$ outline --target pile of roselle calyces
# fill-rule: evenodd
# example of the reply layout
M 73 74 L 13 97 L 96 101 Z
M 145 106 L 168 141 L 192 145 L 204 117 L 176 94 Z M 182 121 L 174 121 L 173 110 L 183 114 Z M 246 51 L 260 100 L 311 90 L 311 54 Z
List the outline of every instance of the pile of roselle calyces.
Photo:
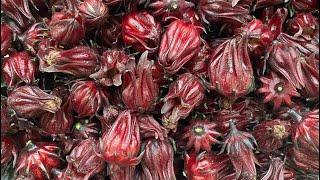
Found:
M 1 0 L 1 179 L 34 180 L 244 180 L 316 180 L 319 176 L 319 0 Z

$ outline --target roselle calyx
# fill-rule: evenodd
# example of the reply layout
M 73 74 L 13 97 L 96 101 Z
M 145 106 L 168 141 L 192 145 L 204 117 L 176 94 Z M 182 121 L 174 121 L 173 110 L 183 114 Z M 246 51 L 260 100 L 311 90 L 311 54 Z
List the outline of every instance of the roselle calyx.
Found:
M 252 19 L 250 15 L 249 14 L 250 10 L 249 12 L 250 7 L 246 4 L 238 4 L 234 5 L 233 2 L 222 0 L 200 0 L 199 3 L 199 14 L 201 19 L 207 24 L 221 22 L 233 24 L 239 27 L 242 24 L 247 22 L 251 20 Z
M 302 94 L 307 97 L 309 97 L 314 99 L 318 98 L 319 90 L 319 59 L 315 57 L 315 54 L 313 54 L 308 57 L 304 58 L 300 58 L 301 67 L 303 76 L 304 86 Z
M 84 174 L 78 173 L 77 172 L 75 168 L 75 167 L 71 166 L 73 165 L 69 163 L 67 167 L 65 169 L 61 170 L 54 168 L 52 168 L 51 173 L 52 173 L 54 177 L 53 179 L 56 180 L 62 180 L 60 179 L 67 180 L 83 180 L 85 176 Z
M 310 11 L 315 10 L 319 8 L 319 1 L 315 0 L 292 0 L 292 4 L 294 9 L 298 11 L 303 11 L 301 12 L 308 11 L 306 12 Z
M 233 102 L 226 98 L 220 102 L 220 108 L 222 109 L 213 112 L 211 120 L 212 121 L 217 125 L 215 128 L 217 131 L 223 134 L 227 134 L 229 132 L 230 128 L 230 124 L 229 122 L 231 118 L 234 121 L 236 126 L 238 130 L 244 131 L 249 126 L 250 122 L 255 121 L 260 121 L 265 118 L 266 115 L 265 108 L 264 104 L 260 103 L 255 99 L 246 98 L 241 100 L 237 102 Z
M 106 86 L 120 86 L 122 83 L 122 75 L 126 69 L 126 65 L 131 61 L 134 59 L 130 57 L 122 50 L 115 50 L 112 49 L 105 51 L 100 58 L 100 70 L 90 75 L 90 78 L 92 78 L 96 80 L 100 84 Z
M 13 32 L 9 25 L 5 23 L 1 23 L 1 38 L 0 36 L 1 40 L 1 57 L 5 56 L 7 54 L 13 40 Z
M 100 140 L 101 151 L 104 158 L 108 163 L 113 164 L 120 166 L 135 166 L 140 162 L 144 152 L 141 152 L 139 156 L 141 142 L 141 138 L 139 130 L 139 125 L 137 120 L 137 116 L 129 110 L 126 110 L 121 112 L 116 120 L 108 131 L 103 134 Z
M 74 121 L 74 119 L 72 115 L 71 116 L 70 106 L 68 102 L 65 102 L 62 106 L 58 111 L 54 113 L 46 112 L 45 113 L 41 115 L 40 120 L 39 126 L 41 127 L 41 132 L 42 130 L 44 134 L 48 134 L 54 136 L 62 134 L 70 133 L 71 132 L 71 128 Z
M 278 41 L 282 43 L 286 43 L 293 47 L 297 49 L 297 50 L 302 56 L 307 57 L 312 56 L 310 55 L 315 54 L 315 57 L 319 58 L 319 47 L 318 49 L 319 44 L 316 39 L 318 38 L 312 38 L 314 39 L 307 38 L 300 36 L 297 37 L 291 36 L 285 33 L 280 33 L 278 37 L 277 38 Z
M 286 179 L 285 177 L 285 173 L 284 164 L 286 163 L 279 158 L 272 158 L 271 161 L 270 165 L 268 170 L 262 178 L 261 180 L 278 179 Z
M 29 53 L 22 51 L 24 52 L 18 52 L 14 53 L 8 57 L 3 60 L 2 69 L 2 76 L 8 87 L 12 88 L 22 83 L 23 82 L 26 84 L 33 84 L 35 80 L 35 76 L 37 72 L 37 67 L 35 63 L 28 54 Z
M 94 115 L 98 110 L 102 109 L 103 106 L 108 105 L 108 93 L 104 86 L 97 85 L 95 82 L 91 81 L 79 81 L 75 83 L 74 83 L 72 87 L 71 88 L 70 99 L 70 103 L 73 110 L 78 113 L 78 115 L 82 117 Z
M 280 108 L 281 104 L 284 103 L 288 106 L 292 106 L 291 96 L 292 97 L 299 97 L 300 95 L 292 84 L 281 76 L 279 76 L 272 72 L 271 74 L 271 78 L 263 77 L 260 78 L 260 80 L 263 84 L 261 88 L 259 90 L 258 88 L 258 93 L 262 93 L 266 96 L 265 97 L 263 101 L 264 103 L 272 101 L 274 106 L 274 110 Z
M 177 126 L 180 119 L 185 119 L 189 115 L 191 111 L 201 103 L 204 97 L 205 90 L 202 84 L 199 79 L 195 76 L 189 73 L 186 73 L 179 76 L 177 80 L 170 85 L 168 94 L 163 98 L 164 104 L 161 109 L 162 119 L 162 124 L 167 128 L 176 131 Z
M 271 18 L 267 20 L 269 21 L 267 23 L 272 33 L 274 38 L 277 38 L 280 33 L 283 32 L 285 21 L 288 14 L 288 10 L 285 8 L 278 8 L 273 14 Z
M 134 179 L 141 180 L 133 177 L 135 177 L 136 170 L 136 166 L 118 167 L 114 167 L 114 165 L 110 165 L 109 163 L 108 168 L 108 174 L 111 180 L 128 180 L 133 178 Z
M 200 34 L 196 27 L 192 24 L 181 20 L 176 20 L 170 24 L 165 32 L 162 37 L 159 49 L 159 64 L 163 67 L 166 72 L 170 74 L 174 74 L 180 70 L 182 66 L 192 59 L 201 48 L 201 41 Z
M 73 12 L 67 11 L 63 11 L 59 12 L 55 12 L 52 16 L 50 21 L 48 25 L 50 32 L 51 37 L 55 40 L 61 44 L 65 46 L 70 46 L 77 45 L 80 41 L 85 35 L 85 20 L 82 16 L 78 11 Z
M 18 38 L 28 52 L 29 52 L 33 55 L 37 55 L 36 54 L 39 49 L 39 44 L 42 40 L 43 41 L 49 37 L 49 32 L 47 28 L 45 27 L 44 23 L 35 23 L 27 30 L 22 34 L 17 36 L 19 37 Z
M 300 36 L 302 36 L 308 38 L 313 38 L 319 30 L 318 18 L 317 18 L 310 13 L 298 13 L 297 16 L 290 20 L 288 24 L 289 24 L 288 27 L 289 34 L 295 36 L 295 37 Z
M 203 43 L 200 52 L 189 61 L 186 63 L 184 67 L 189 70 L 190 73 L 194 74 L 194 75 L 207 77 L 208 73 L 207 74 L 209 59 L 210 61 L 211 51 L 211 47 L 207 44 L 209 43 Z
M 236 172 L 236 179 L 240 178 L 239 177 L 243 178 L 254 179 L 257 175 L 255 164 L 259 164 L 253 152 L 254 148 L 254 145 L 258 145 L 257 144 L 253 136 L 249 133 L 243 131 L 239 131 L 234 124 L 232 120 L 230 122 L 230 131 L 223 144 L 221 151 L 222 152 L 226 149 L 229 157 L 233 165 Z
M 160 17 L 162 21 L 166 21 L 168 17 L 173 17 L 182 18 L 184 13 L 189 9 L 195 6 L 194 5 L 192 2 L 191 2 L 184 0 L 155 0 L 155 1 L 149 4 L 149 7 L 153 9 L 152 14 L 156 17 L 160 19 Z
M 29 25 L 34 22 L 35 19 L 31 13 L 29 6 L 29 2 L 26 0 L 5 0 L 1 1 L 1 9 L 5 14 L 16 22 L 21 28 L 25 28 Z
M 253 71 L 248 52 L 248 36 L 237 36 L 233 38 L 226 40 L 215 49 L 212 54 L 210 64 L 209 62 L 208 74 L 210 81 L 211 85 L 211 89 L 216 90 L 220 94 L 231 99 L 236 99 L 247 94 L 253 90 L 254 84 L 254 80 Z
M 255 19 L 244 25 L 242 27 L 235 31 L 241 31 L 237 33 L 247 34 L 248 38 L 248 49 L 250 56 L 250 58 L 256 59 L 260 59 L 266 52 L 265 52 L 267 47 L 271 44 L 274 38 L 273 33 L 272 35 L 271 29 L 260 20 L 259 19 Z
M 319 91 L 319 55 L 319 51 L 317 50 L 309 44 L 303 44 L 307 42 L 299 44 L 293 41 L 289 36 L 284 34 L 280 34 L 281 39 L 280 42 L 274 44 L 269 51 L 270 51 L 268 61 L 272 70 L 282 75 L 290 82 L 293 87 L 303 90 L 303 95 L 314 98 Z
M 283 144 L 285 139 L 288 138 L 291 133 L 291 126 L 290 122 L 277 119 L 270 121 L 266 120 L 262 122 L 255 127 L 254 128 L 253 135 L 255 138 L 257 142 L 259 148 L 268 153 L 270 153 L 282 147 Z
M 216 138 L 216 137 L 222 135 L 216 131 L 215 130 L 216 124 L 208 121 L 209 120 L 193 120 L 193 121 L 190 125 L 185 127 L 184 129 L 184 133 L 182 138 L 187 140 L 187 142 L 186 149 L 190 149 L 192 146 L 197 154 L 201 150 L 199 149 L 205 150 L 208 152 L 212 151 L 211 150 L 211 146 L 215 143 L 220 143 Z
M 18 117 L 27 118 L 35 118 L 46 112 L 54 113 L 58 111 L 60 109 L 61 103 L 62 102 L 60 98 L 46 93 L 38 87 L 37 86 L 33 86 L 25 85 L 27 86 L 22 86 L 13 90 L 9 95 L 7 100 L 8 104 L 8 106 L 14 110 Z
M 300 89 L 303 87 L 304 83 L 300 77 L 300 73 L 297 71 L 299 71 L 297 67 L 299 62 L 299 58 L 300 56 L 299 52 L 293 45 L 285 43 L 280 42 L 275 44 L 271 47 L 268 62 L 269 63 L 271 68 L 274 72 L 279 73 L 283 76 L 290 82 L 292 86 L 298 89 Z
M 19 156 L 16 167 L 15 172 L 21 175 L 29 176 L 29 178 L 40 179 L 50 179 L 51 170 L 54 168 L 59 168 L 62 163 L 60 159 L 60 148 L 54 143 L 40 142 L 42 143 L 34 143 L 30 141 L 28 141 L 26 146 Z
M 109 9 L 107 5 L 101 0 L 85 0 L 78 5 L 78 7 L 80 14 L 82 14 L 85 20 L 85 25 L 89 28 L 99 27 L 102 24 L 106 21 L 109 13 Z
M 8 136 L 1 136 L 1 166 L 2 168 L 6 168 L 6 167 L 11 165 L 11 164 L 7 164 L 12 160 L 12 166 L 14 167 L 16 164 L 16 162 L 18 154 L 18 149 L 13 139 Z
M 272 1 L 268 0 L 257 0 L 257 2 L 255 4 L 254 9 L 259 9 L 264 8 L 270 6 L 274 6 L 286 3 L 287 2 L 289 1 L 287 0 L 270 0 Z
M 292 156 L 293 160 L 298 167 L 307 171 L 313 172 L 315 173 L 319 172 L 319 155 L 318 157 L 319 149 L 319 108 L 309 112 L 305 112 L 305 113 L 301 115 L 291 108 L 288 112 L 289 114 L 295 122 L 293 124 L 293 129 L 292 140 L 293 138 Z
M 124 81 L 123 86 L 124 90 L 122 92 L 122 98 L 125 105 L 129 108 L 134 109 L 140 111 L 147 111 L 153 108 L 159 93 L 159 86 L 155 81 L 153 77 L 152 71 L 153 61 L 148 60 L 148 51 L 145 51 L 141 56 L 139 60 L 137 65 L 133 67 L 129 67 L 126 71 L 124 75 Z
M 174 171 L 173 161 L 174 159 L 174 151 L 172 146 L 169 140 L 168 139 L 162 140 L 150 139 L 146 141 L 145 152 L 142 159 L 141 163 L 144 175 L 145 175 L 146 179 L 170 179 L 175 180 L 176 178 Z
M 99 141 L 96 140 L 92 138 L 87 138 L 89 139 L 82 140 L 71 152 L 66 158 L 69 164 L 73 166 L 77 173 L 82 174 L 83 178 L 84 179 L 88 179 L 96 174 L 100 172 L 104 169 L 105 165 L 104 159 L 98 155 L 99 151 Z
M 136 49 L 141 52 L 143 52 L 147 50 L 151 53 L 155 52 L 158 48 L 159 47 L 160 31 L 160 23 L 156 22 L 153 16 L 146 12 L 132 12 L 127 15 L 126 15 L 122 21 L 122 34 L 123 40 L 125 44 L 133 46 Z
M 225 155 L 216 155 L 212 153 L 204 151 L 198 154 L 194 152 L 185 155 L 184 172 L 185 172 L 188 179 L 193 180 L 212 180 L 219 179 L 223 177 L 228 174 L 231 169 L 230 164 L 230 159 Z
M 167 138 L 167 130 L 150 115 L 140 115 L 138 118 L 139 128 L 142 140 L 143 139 L 154 138 L 154 139 L 165 140 L 163 139 Z
M 40 49 L 37 55 L 40 60 L 40 64 L 39 67 L 40 71 L 45 72 L 59 72 L 72 75 L 78 77 L 88 76 L 95 72 L 99 62 L 97 54 L 90 48 L 85 46 L 76 46 L 71 49 L 65 50 L 60 49 L 53 47 L 49 47 L 47 46 L 49 42 L 44 42 L 40 44 Z
M 7 102 L 7 98 L 5 97 L 1 97 L 1 136 L 3 136 L 5 135 L 12 130 L 14 130 L 14 128 L 10 125 L 16 121 L 16 117 L 14 116 L 14 112 L 9 108 Z

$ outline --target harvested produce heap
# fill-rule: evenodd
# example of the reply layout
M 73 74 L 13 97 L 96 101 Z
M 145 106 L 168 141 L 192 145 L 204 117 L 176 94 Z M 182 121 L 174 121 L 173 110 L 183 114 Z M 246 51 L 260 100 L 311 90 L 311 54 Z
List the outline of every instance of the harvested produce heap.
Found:
M 319 179 L 319 0 L 1 0 L 1 179 L 70 180 L 231 180 L 239 179 L 256 180 L 276 180 Z

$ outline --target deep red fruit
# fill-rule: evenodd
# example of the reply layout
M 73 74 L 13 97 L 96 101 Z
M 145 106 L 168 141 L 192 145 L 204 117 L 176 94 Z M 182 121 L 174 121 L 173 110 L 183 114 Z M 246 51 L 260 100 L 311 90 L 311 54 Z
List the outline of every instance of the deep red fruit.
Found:
M 143 179 L 132 178 L 135 177 L 136 167 L 136 166 L 118 167 L 114 168 L 112 164 L 111 166 L 109 163 L 108 168 L 108 173 L 111 180 L 128 180 L 130 179 L 141 180 Z
M 163 98 L 164 104 L 161 109 L 162 119 L 162 124 L 167 128 L 176 131 L 177 126 L 180 119 L 185 119 L 190 113 L 194 108 L 201 104 L 205 94 L 205 90 L 199 79 L 195 76 L 189 73 L 186 73 L 179 76 L 177 80 L 170 85 L 168 94 Z
M 285 162 L 284 162 L 279 158 L 272 158 L 271 161 L 269 168 L 265 175 L 263 176 L 261 180 L 265 180 L 278 179 L 280 180 L 281 178 L 282 180 L 286 179 L 285 177 L 284 166 Z
M 299 51 L 292 45 L 284 42 L 282 43 L 277 43 L 273 45 L 269 51 L 270 51 L 268 62 L 270 64 L 271 68 L 274 72 L 279 73 L 289 81 L 294 88 L 296 88 L 300 89 L 303 87 L 304 83 L 300 77 L 301 77 L 301 73 L 299 73 L 299 69 L 297 68 L 300 60 L 299 60 L 300 55 Z
M 5 14 L 16 22 L 18 23 L 18 24 L 21 28 L 25 28 L 33 22 L 34 22 L 34 18 L 30 11 L 29 6 L 29 2 L 26 0 L 2 0 L 1 3 L 1 9 Z
M 248 48 L 250 56 L 253 59 L 259 59 L 265 54 L 266 50 L 266 49 L 272 42 L 274 38 L 270 28 L 261 21 L 259 19 L 255 19 L 250 22 L 246 24 L 243 25 L 238 31 L 243 34 L 248 36 Z
M 254 138 L 250 133 L 242 131 L 237 130 L 236 126 L 234 125 L 233 121 L 230 121 L 230 132 L 226 138 L 222 147 L 221 152 L 222 152 L 226 149 L 229 157 L 233 165 L 236 172 L 236 179 L 240 178 L 238 177 L 245 178 L 249 178 L 247 179 L 255 178 L 257 175 L 255 164 L 259 164 L 253 152 L 254 148 L 254 145 L 256 145 L 256 142 Z
M 274 108 L 274 109 L 278 109 L 281 105 L 284 102 L 287 106 L 291 107 L 292 104 L 291 97 L 299 97 L 300 95 L 290 82 L 286 81 L 286 79 L 282 79 L 279 76 L 272 72 L 271 74 L 271 78 L 262 77 L 261 76 L 260 81 L 262 81 L 263 85 L 259 90 L 258 88 L 258 93 L 262 93 L 265 95 L 263 103 L 271 102 L 269 101 L 273 102 Z
M 182 18 L 185 21 L 190 22 L 199 28 L 198 30 L 200 33 L 205 30 L 205 29 L 197 12 L 196 13 L 196 9 L 192 8 L 188 7 L 190 8 L 185 9 L 183 12 L 181 20 Z M 170 17 L 167 18 L 170 19 Z M 186 0 L 185 2 L 187 2 Z
M 9 165 L 8 163 L 12 160 L 13 160 L 12 164 L 14 168 L 18 154 L 18 150 L 13 140 L 9 137 L 5 136 L 1 136 L 1 167 L 4 168 Z
M 270 28 L 274 38 L 277 38 L 280 33 L 283 32 L 283 29 L 286 18 L 288 14 L 288 10 L 285 8 L 278 8 L 272 15 L 272 16 L 268 21 L 267 23 L 269 28 Z
M 73 115 L 72 117 L 70 110 L 69 105 L 70 104 L 66 103 L 55 113 L 47 112 L 40 116 L 40 123 L 39 125 L 42 131 L 46 134 L 53 135 L 53 136 L 61 134 L 69 133 L 71 130 L 72 125 L 74 120 Z
M 84 179 L 85 174 L 77 173 L 76 169 L 69 163 L 67 167 L 61 171 L 57 169 L 53 168 L 52 171 L 52 173 L 54 177 L 53 179 L 56 180 L 87 180 L 89 179 Z
M 133 46 L 136 49 L 141 52 L 143 52 L 147 50 L 154 53 L 158 48 L 159 44 L 160 35 L 161 31 L 159 23 L 155 21 L 153 16 L 146 12 L 132 12 L 127 15 L 124 18 L 122 22 L 122 34 L 123 40 L 125 44 Z
M 310 41 L 301 40 L 282 33 L 279 36 L 281 42 L 274 44 L 270 50 L 269 59 L 269 63 L 273 71 L 277 72 L 283 75 L 295 88 L 303 90 L 303 95 L 306 95 L 308 97 L 317 97 L 319 90 L 319 50 L 316 45 L 311 44 Z
M 107 162 L 113 164 L 121 166 L 133 166 L 138 164 L 141 160 L 143 153 L 139 154 L 141 141 L 138 121 L 137 120 L 137 116 L 129 110 L 124 110 L 126 111 L 121 112 L 118 117 L 109 130 L 102 135 L 102 139 L 100 141 L 101 151 L 104 158 Z
M 182 138 L 187 141 L 186 149 L 189 149 L 193 147 L 196 153 L 197 153 L 201 150 L 205 150 L 208 152 L 212 151 L 211 150 L 211 145 L 212 145 L 219 142 L 216 138 L 216 137 L 222 135 L 216 131 L 215 130 L 216 124 L 208 121 L 209 120 L 193 120 L 193 122 L 189 125 L 184 128 L 184 133 Z
M 162 126 L 150 115 L 142 115 L 138 117 L 139 128 L 142 140 L 143 139 L 153 138 L 155 139 L 164 140 L 167 136 L 167 130 Z
M 236 99 L 247 94 L 253 90 L 254 84 L 254 80 L 253 71 L 248 52 L 248 36 L 236 36 L 235 38 L 229 39 L 225 41 L 221 44 L 214 50 L 209 64 L 208 73 L 209 79 L 210 77 L 211 88 L 215 90 L 222 95 L 231 99 Z
M 129 57 L 124 51 L 120 50 L 108 50 L 104 52 L 103 53 L 101 57 L 100 66 L 100 67 L 99 71 L 95 72 L 96 73 L 90 75 L 90 78 L 92 78 L 99 82 L 99 84 L 101 84 L 105 86 L 120 86 L 122 83 L 122 74 L 123 74 L 125 70 L 127 65 L 133 58 Z
M 44 23 L 35 23 L 27 30 L 22 34 L 17 36 L 19 37 L 18 38 L 23 45 L 25 49 L 33 55 L 37 55 L 36 54 L 39 48 L 39 44 L 42 40 L 43 41 L 49 37 L 49 31 L 46 27 Z
M 248 14 L 250 13 L 249 8 L 251 8 L 247 5 L 241 4 L 236 4 L 232 2 L 223 0 L 200 0 L 199 3 L 199 14 L 201 18 L 205 23 L 209 24 L 209 22 L 212 23 L 222 22 L 226 23 L 235 24 L 236 26 L 240 26 L 240 25 L 249 21 L 253 18 Z
M 78 113 L 78 115 L 83 117 L 86 116 L 91 116 L 93 115 L 104 106 L 107 105 L 108 101 L 107 96 L 108 98 L 108 93 L 105 88 L 96 84 L 95 82 L 91 81 L 77 81 L 71 88 L 70 101 L 72 109 L 76 112 Z
M 8 106 L 14 110 L 18 117 L 25 118 L 35 118 L 46 112 L 54 113 L 58 111 L 60 109 L 61 103 L 62 102 L 60 98 L 46 93 L 42 90 L 36 86 L 23 86 L 13 90 L 9 95 L 7 100 L 8 104 Z
M 186 154 L 185 159 L 185 172 L 188 179 L 193 180 L 214 180 L 219 179 L 223 177 L 229 173 L 230 169 L 230 159 L 225 155 L 216 155 L 205 151 L 197 155 L 194 151 L 190 155 Z
M 159 64 L 163 67 L 166 72 L 170 74 L 174 74 L 180 70 L 182 66 L 194 57 L 201 47 L 201 41 L 200 34 L 196 27 L 192 24 L 181 20 L 176 20 L 171 23 L 165 32 L 162 37 L 160 46 L 159 51 Z
M 246 130 L 247 127 L 251 121 L 258 121 L 258 122 L 265 118 L 266 114 L 264 105 L 261 103 L 257 102 L 257 99 L 252 99 L 246 98 L 246 99 L 236 102 L 232 104 L 227 100 L 228 101 L 222 101 L 220 105 L 222 109 L 217 111 L 214 111 L 212 115 L 212 121 L 216 123 L 217 127 L 216 126 L 217 131 L 223 134 L 227 134 L 229 131 L 230 127 L 229 126 L 229 122 L 231 118 L 235 123 L 238 130 Z
M 270 6 L 274 6 L 286 3 L 288 1 L 286 0 L 257 0 L 257 2 L 256 2 L 254 7 L 255 9 L 259 9 L 264 8 Z
M 1 40 L 1 57 L 6 55 L 8 52 L 8 50 L 11 46 L 11 44 L 13 40 L 13 32 L 8 24 L 2 23 L 1 24 L 1 38 L 0 36 Z
M 11 123 L 13 123 L 16 118 L 13 115 L 13 113 L 7 105 L 7 98 L 3 97 L 1 97 L 1 129 L 1 136 L 6 134 L 7 133 L 12 129 L 14 129 L 11 127 Z
M 99 63 L 97 54 L 90 48 L 85 46 L 76 46 L 71 49 L 65 50 L 60 49 L 52 47 L 48 47 L 48 42 L 44 42 L 40 44 L 40 49 L 37 55 L 40 60 L 40 64 L 39 69 L 43 72 L 59 72 L 72 75 L 77 77 L 88 76 L 93 73 L 94 73 Z
M 151 139 L 146 142 L 145 151 L 141 163 L 143 171 L 145 175 L 146 179 L 176 179 L 176 175 L 175 177 L 173 162 L 174 158 L 174 151 L 172 146 L 169 140 L 161 140 Z
M 302 36 L 297 37 L 291 36 L 285 33 L 280 33 L 277 39 L 279 41 L 282 43 L 291 44 L 289 45 L 297 49 L 298 52 L 303 56 L 308 57 L 314 54 L 319 60 L 319 44 L 316 39 L 318 38 L 309 39 L 311 38 L 300 37 Z
M 186 11 L 188 9 L 194 7 L 194 4 L 188 1 L 184 0 L 154 0 L 154 2 L 150 3 L 149 7 L 153 9 L 152 14 L 156 17 L 162 17 L 162 19 L 160 20 L 165 21 L 166 19 L 166 17 L 176 17 L 181 18 Z
M 268 153 L 270 153 L 277 150 L 277 149 L 281 148 L 285 139 L 288 138 L 291 133 L 291 126 L 290 122 L 277 119 L 276 120 L 272 120 L 270 121 L 266 120 L 262 122 L 255 127 L 254 128 L 253 135 L 255 138 L 260 149 Z
M 300 11 L 310 11 L 315 10 L 319 8 L 319 1 L 317 0 L 292 0 L 292 4 L 295 10 Z
M 59 12 L 56 12 L 53 14 L 49 23 L 49 28 L 52 38 L 61 44 L 66 46 L 70 46 L 77 45 L 80 41 L 85 35 L 85 19 L 77 12 L 72 13 L 67 11 L 63 11 Z
M 27 84 L 31 84 L 35 81 L 35 77 L 37 69 L 37 67 L 33 61 L 31 59 L 27 52 L 17 52 L 4 59 L 2 66 L 2 74 L 3 78 L 7 85 L 7 86 L 11 88 L 16 86 L 20 84 L 23 82 Z
M 185 64 L 185 68 L 187 68 L 190 72 L 191 73 L 198 76 L 202 76 L 207 77 L 208 73 L 207 74 L 209 59 L 210 61 L 210 53 L 211 49 L 209 45 L 206 43 L 204 43 L 201 48 L 201 49 L 196 56 L 195 56 L 189 61 Z
M 124 90 L 122 92 L 122 97 L 123 101 L 128 108 L 134 109 L 140 111 L 147 111 L 153 108 L 158 97 L 159 91 L 159 86 L 155 81 L 153 77 L 152 70 L 153 65 L 154 67 L 153 61 L 148 60 L 148 51 L 145 51 L 141 56 L 137 65 L 134 65 L 128 68 L 128 69 L 124 75 L 124 81 L 123 86 Z
M 319 32 L 319 27 L 318 18 L 317 18 L 310 13 L 298 13 L 297 16 L 290 20 L 288 24 L 288 30 L 290 35 L 294 35 L 295 37 L 299 36 L 303 36 L 307 38 L 313 38 L 316 34 L 318 30 Z
M 89 139 L 82 140 L 72 151 L 67 157 L 66 160 L 67 158 L 68 163 L 72 165 L 76 171 L 76 173 L 82 174 L 82 175 L 84 179 L 88 179 L 96 174 L 97 174 L 103 170 L 105 165 L 104 159 L 98 156 L 99 150 L 99 142 L 96 140 L 92 138 L 87 138 Z
M 111 106 L 105 106 L 103 109 L 103 114 L 101 115 L 96 115 L 97 119 L 100 121 L 102 132 L 104 132 L 108 130 L 112 125 L 115 121 L 121 111 L 119 107 L 114 105 L 109 105 Z
M 91 28 L 98 27 L 104 23 L 107 19 L 109 12 L 108 6 L 102 1 L 104 0 L 86 0 L 82 2 L 81 2 L 78 7 L 80 14 L 82 14 L 85 19 L 85 23 L 86 27 Z
M 319 155 L 318 157 L 319 149 L 319 109 L 314 110 L 300 115 L 292 109 L 288 111 L 288 112 L 296 122 L 293 125 L 293 129 L 292 140 L 293 138 L 292 156 L 293 160 L 298 167 L 305 170 L 313 172 L 319 172 Z
M 24 149 L 19 156 L 17 163 L 17 165 L 15 171 L 20 175 L 25 175 L 30 177 L 34 179 L 50 179 L 51 170 L 54 168 L 59 168 L 61 164 L 60 155 L 60 149 L 56 144 L 52 143 L 40 142 L 42 143 L 33 143 L 29 141 Z
M 303 76 L 304 86 L 303 92 L 302 92 L 304 96 L 314 98 L 318 98 L 319 92 L 319 58 L 317 58 L 316 59 L 315 54 L 305 58 L 301 58 L 299 62 L 301 63 L 301 68 Z

